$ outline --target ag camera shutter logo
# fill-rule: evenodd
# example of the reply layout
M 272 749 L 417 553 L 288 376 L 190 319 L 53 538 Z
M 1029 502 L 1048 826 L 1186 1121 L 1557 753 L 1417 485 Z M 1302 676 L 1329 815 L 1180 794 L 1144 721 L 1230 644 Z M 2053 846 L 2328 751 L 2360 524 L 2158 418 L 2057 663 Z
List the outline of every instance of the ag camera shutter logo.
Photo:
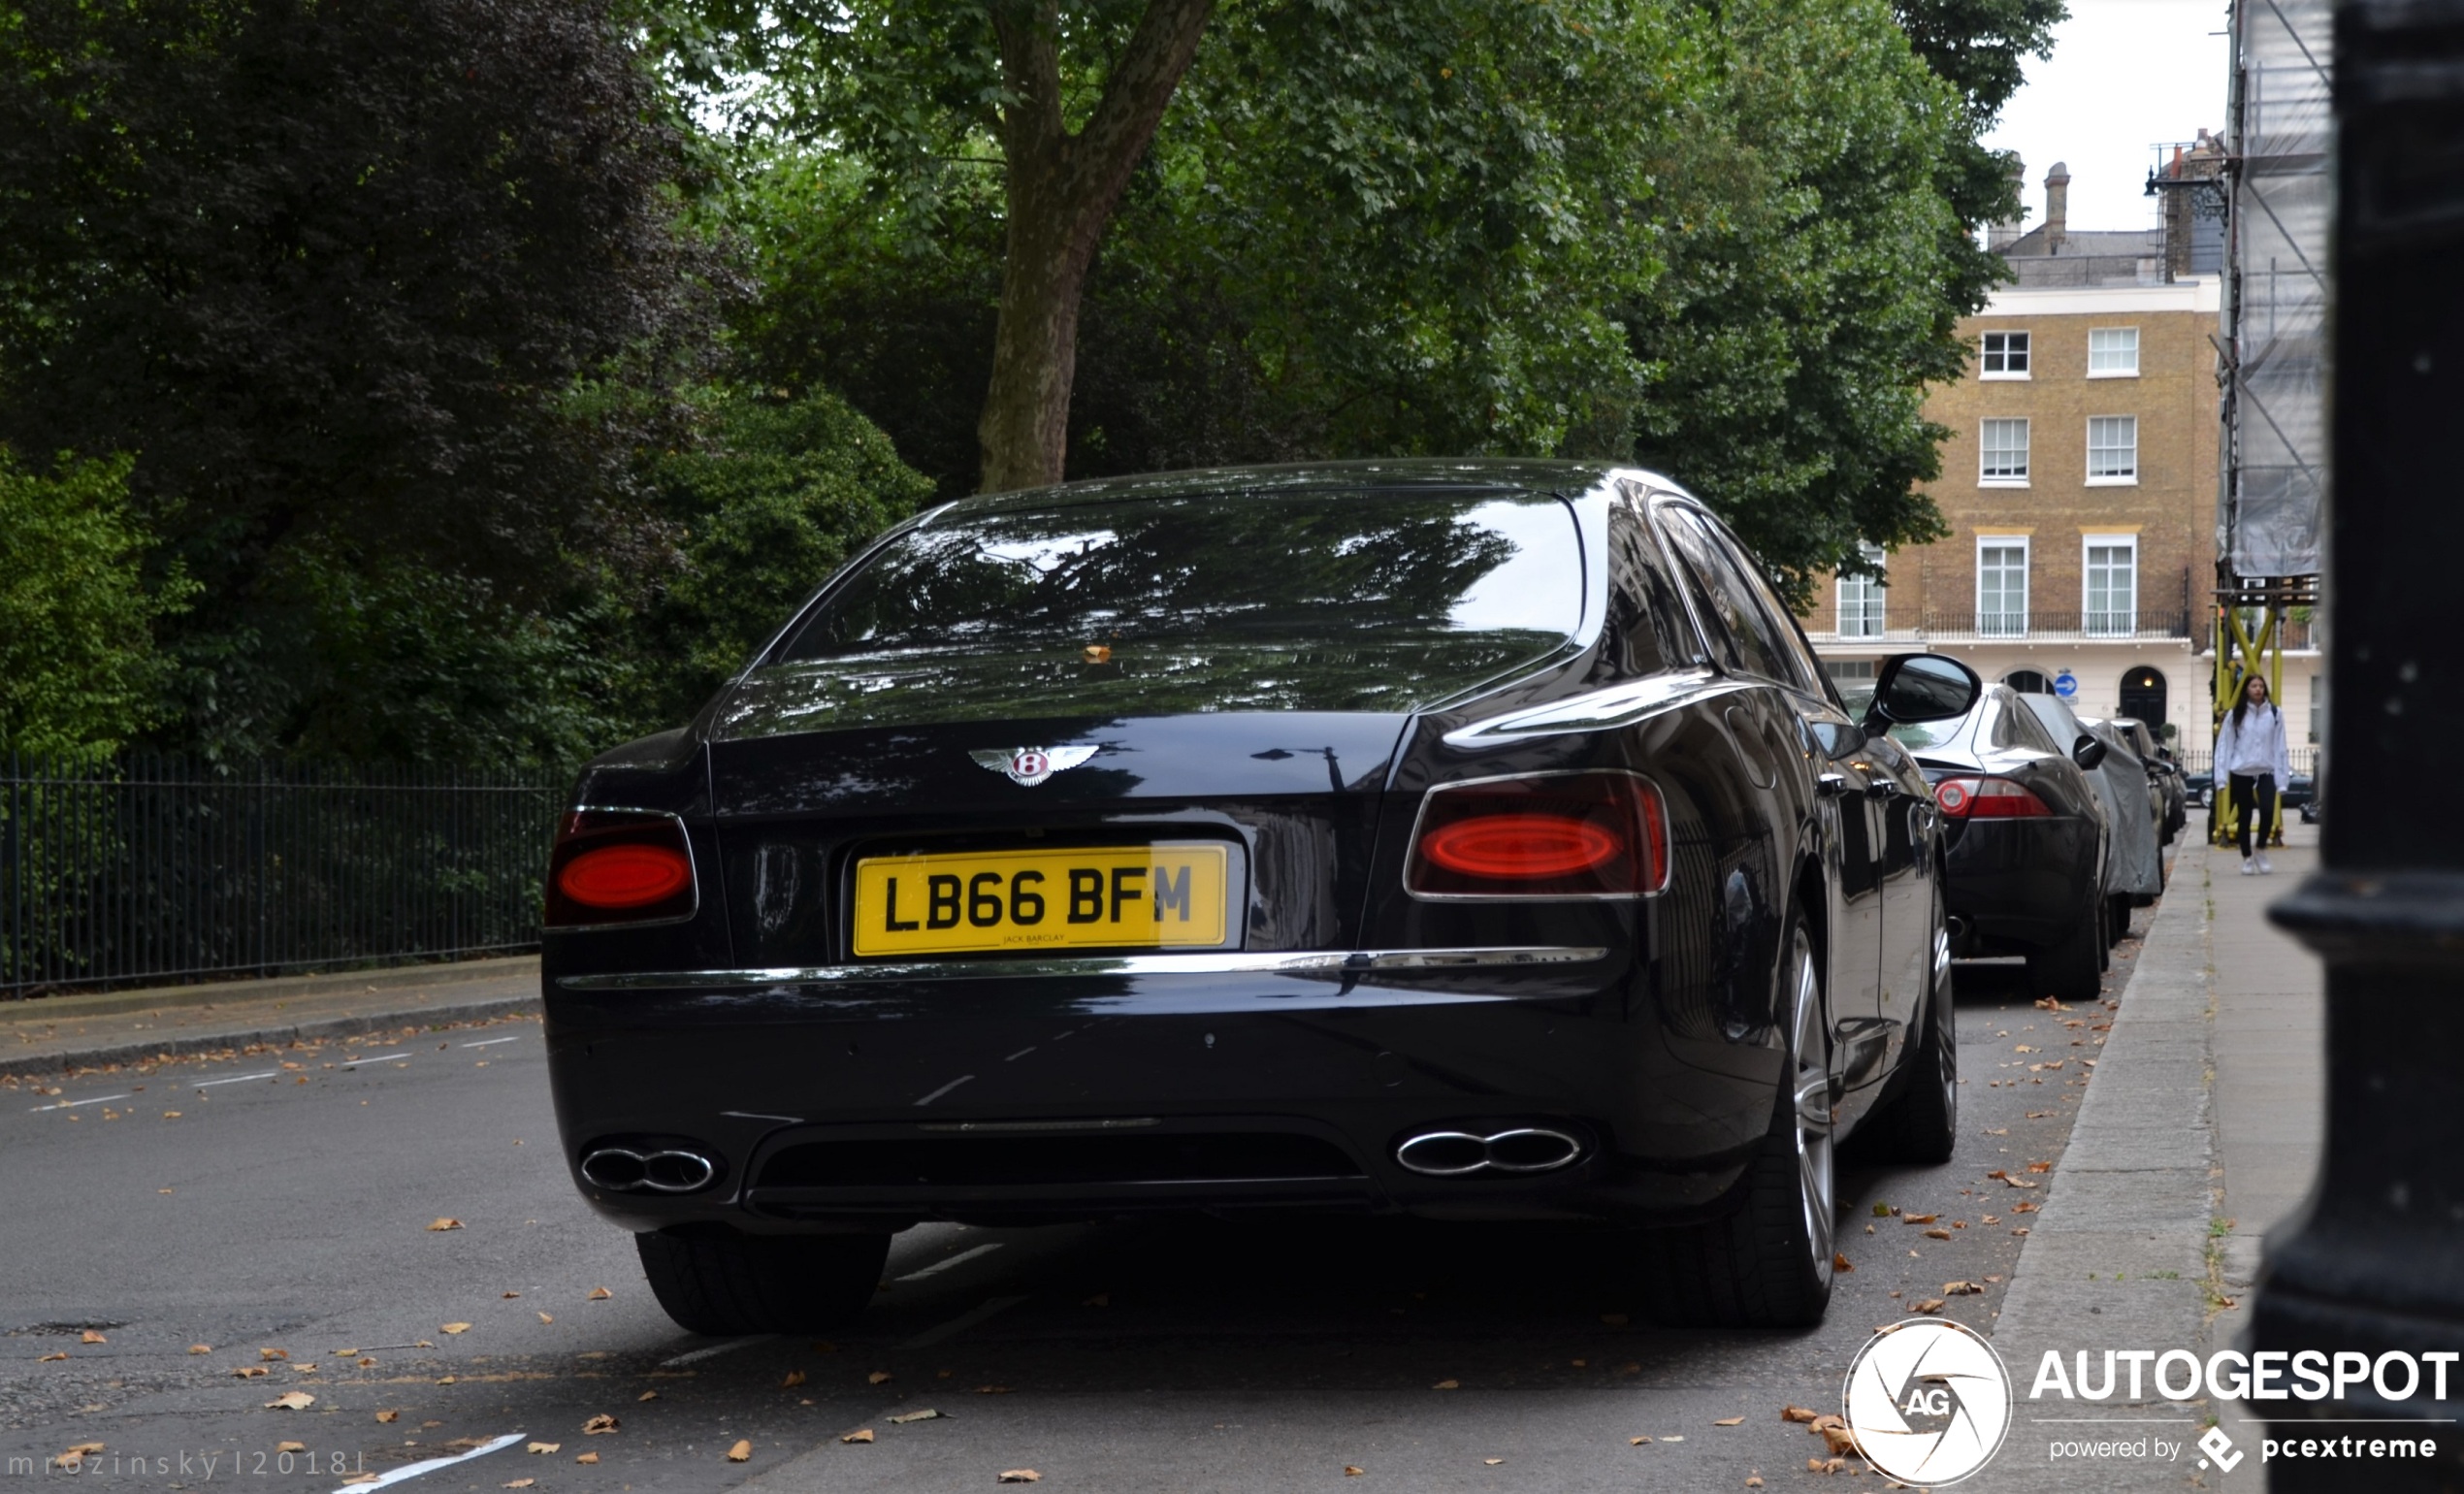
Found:
M 1903 1482 L 1938 1486 L 1959 1482 L 1987 1465 L 1998 1450 L 2011 1425 L 2012 1382 L 1997 1353 L 1983 1337 L 1955 1321 L 1912 1317 L 1881 1333 L 1867 1343 L 1851 1365 L 1843 1390 L 1843 1413 L 1866 1460 L 1880 1472 Z

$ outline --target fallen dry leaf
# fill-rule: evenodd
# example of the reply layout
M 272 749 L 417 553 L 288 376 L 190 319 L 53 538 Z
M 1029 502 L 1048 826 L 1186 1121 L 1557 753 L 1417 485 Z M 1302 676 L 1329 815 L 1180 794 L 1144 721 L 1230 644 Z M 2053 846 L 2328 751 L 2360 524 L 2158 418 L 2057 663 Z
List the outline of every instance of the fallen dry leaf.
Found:
M 1630 1445 L 1637 1446 L 1649 1445 L 1653 1440 L 1647 1436 L 1637 1436 L 1630 1439 Z
M 435 1382 L 438 1385 L 450 1385 L 458 1382 L 458 1377 L 448 1375 L 439 1379 Z
M 1479 1460 L 1493 1468 L 1507 1460 L 1503 1458 L 1483 1458 Z
M 308 1450 L 306 1444 L 292 1441 L 284 1441 L 277 1445 L 276 1452 L 305 1452 Z
M 163 1119 L 182 1119 L 182 1113 L 176 1110 L 162 1112 Z
M 235 1377 L 244 1379 L 263 1378 L 271 1373 L 261 1365 L 248 1365 L 234 1368 L 230 1373 Z
M 1924 1235 L 1929 1238 L 1946 1241 L 1952 1239 L 1951 1230 L 1936 1227 L 1925 1230 Z
M 1435 1383 L 1432 1388 L 1438 1390 L 1449 1391 L 1461 1387 L 1458 1380 L 1448 1379 Z
M 1919 1215 L 1902 1215 L 1902 1223 L 1914 1225 L 1929 1224 L 1933 1222 L 1940 1217 L 1936 1214 L 1929 1213 Z
M 1816 1421 L 1820 1413 L 1808 1409 L 1792 1405 L 1783 1408 L 1782 1416 L 1784 1422 L 1811 1424 Z
M 507 1300 L 518 1299 L 521 1294 L 519 1291 L 509 1290 L 502 1292 L 502 1298 Z
M 552 1324 L 554 1320 L 553 1316 L 547 1313 L 542 1311 L 536 1313 L 537 1319 L 543 1324 Z
M 312 1394 L 300 1390 L 292 1390 L 265 1404 L 265 1409 L 279 1409 L 295 1411 L 305 1410 L 315 1403 L 317 1398 Z
M 944 1414 L 936 1410 L 927 1408 L 907 1413 L 890 1415 L 887 1419 L 893 1424 L 905 1424 L 929 1419 L 941 1418 Z
M 1920 1300 L 1913 1305 L 1913 1311 L 1920 1314 L 1940 1314 L 1946 1305 L 1944 1299 L 1936 1297 Z
M 807 1379 L 805 1371 L 797 1369 L 788 1372 L 782 1381 L 781 1388 L 792 1388 L 804 1384 Z
M 1741 1415 L 1736 1417 L 1718 1419 L 1714 1421 L 1713 1425 L 1726 1427 L 1741 1425 L 1745 1418 Z
M 472 1325 L 468 1322 L 449 1322 L 439 1326 L 440 1330 L 449 1335 L 458 1335 L 468 1331 Z
M 1844 1253 L 1834 1252 L 1833 1268 L 1835 1273 L 1848 1273 L 1855 1271 L 1855 1266 Z
M 535 1455 L 552 1454 L 561 1450 L 561 1444 L 534 1441 L 527 1445 L 526 1451 Z
M 750 1460 L 753 1452 L 753 1445 L 749 1440 L 739 1440 L 730 1446 L 726 1455 L 729 1462 L 745 1462 Z
M 74 1445 L 64 1450 L 62 1458 L 81 1458 L 88 1455 L 99 1454 L 107 1449 L 107 1444 L 100 1442 L 90 1442 Z
M 108 1343 L 107 1337 L 102 1333 L 93 1329 L 86 1329 L 81 1333 L 81 1343 L 87 1345 L 99 1345 Z
M 1030 1482 L 1039 1481 L 1041 1477 L 1039 1473 L 1031 1469 L 1014 1469 L 1000 1472 L 997 1482 Z M 1347 1476 L 1358 1471 L 1347 1467 Z
M 578 1454 L 574 1461 L 578 1464 L 587 1465 L 595 1465 L 600 1462 L 600 1455 L 594 1451 Z
M 591 1416 L 584 1424 L 582 1430 L 587 1435 L 598 1435 L 617 1432 L 619 1428 L 618 1418 L 611 1414 L 601 1413 Z
M 211 1346 L 203 1344 L 197 1344 L 189 1347 L 187 1352 L 192 1355 L 210 1354 L 213 1351 Z
M 64 1351 L 57 1351 L 39 1356 L 38 1362 L 49 1362 L 65 1360 L 70 1356 Z
M 1838 1455 L 1854 1452 L 1862 1455 L 1862 1449 L 1859 1445 L 1852 1431 L 1844 1425 L 1818 1425 L 1819 1434 L 1824 1438 L 1828 1451 L 1832 1454 Z
M 1986 1174 L 1988 1178 L 2004 1182 L 2008 1185 L 2015 1188 L 2031 1189 L 2039 1187 L 2039 1184 L 2030 1180 L 2011 1176 L 2005 1170 L 1997 1169 Z
M 276 1348 L 261 1348 L 259 1351 L 261 1361 L 278 1361 L 287 1360 L 291 1357 L 287 1349 Z
M 1999 1224 L 2000 1220 L 1998 1217 L 1991 1215 L 1982 1215 L 1979 1221 L 1985 1225 L 1991 1225 Z
M 1347 1478 L 1356 1478 L 1369 1471 L 1356 1463 L 1345 1463 L 1344 1468 L 1344 1477 Z
M 438 1218 L 425 1227 L 428 1232 L 438 1232 L 464 1229 L 464 1223 L 456 1218 Z
M 1665 1436 L 1660 1440 L 1669 1443 L 1681 1443 L 1686 1440 L 1684 1436 L 1672 1434 Z
M 1744 1487 L 1751 1488 L 1759 1488 L 1764 1486 L 1764 1481 L 1758 1474 L 1750 1474 L 1744 1481 Z
M 884 1370 L 877 1370 L 868 1374 L 867 1383 L 877 1385 L 890 1381 L 895 1378 L 892 1373 Z
M 1944 1283 L 1943 1290 L 1946 1296 L 1982 1294 L 1985 1289 L 1983 1283 L 1971 1281 L 1958 1281 Z
M 535 1483 L 535 1478 L 525 1478 L 506 1481 L 501 1486 L 509 1489 L 515 1489 L 533 1487 Z
M 2032 1201 L 2022 1201 L 2014 1206 L 2012 1212 L 2016 1214 L 2023 1214 L 2039 1212 L 2041 1206 Z
M 646 1390 L 637 1395 L 637 1401 L 646 1402 L 658 1399 L 660 1394 L 655 1390 Z
M 843 1444 L 871 1444 L 875 1442 L 875 1432 L 869 1428 L 863 1428 L 842 1435 L 839 1440 Z
M 588 1296 L 588 1300 L 596 1301 L 602 1300 L 609 1300 L 613 1295 L 611 1291 L 603 1286 L 593 1287 Z
M 1003 1394 L 1010 1393 L 1010 1387 L 998 1384 L 987 1384 L 974 1387 L 973 1393 L 980 1394 Z
M 374 1418 L 377 1422 L 389 1424 L 398 1420 L 400 1413 L 399 1410 L 384 1410 L 376 1413 Z
M 2026 1170 L 2031 1174 L 2043 1174 L 2051 1172 L 2054 1165 L 2050 1162 L 2029 1162 Z

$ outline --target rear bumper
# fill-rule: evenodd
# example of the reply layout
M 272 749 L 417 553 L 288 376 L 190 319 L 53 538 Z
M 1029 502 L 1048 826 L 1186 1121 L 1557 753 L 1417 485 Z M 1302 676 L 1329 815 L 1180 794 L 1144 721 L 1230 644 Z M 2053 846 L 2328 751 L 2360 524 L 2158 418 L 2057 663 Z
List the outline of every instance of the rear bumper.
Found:
M 560 1126 L 577 1186 L 600 1212 L 636 1231 L 711 1221 L 758 1231 L 899 1227 L 924 1218 L 1011 1223 L 1110 1217 L 1157 1210 L 1311 1209 L 1468 1218 L 1594 1218 L 1675 1222 L 1731 1208 L 1745 1166 L 1770 1120 L 1781 1067 L 1776 1051 L 1743 1044 L 1717 1070 L 1677 1059 L 1644 974 L 1622 955 L 1597 951 L 1581 962 L 1504 968 L 1390 968 L 1371 971 L 1150 970 L 966 978 L 757 979 L 700 986 L 635 976 L 583 987 L 546 980 L 549 1055 Z M 1401 1142 L 1433 1128 L 1485 1135 L 1520 1126 L 1551 1127 L 1576 1140 L 1574 1158 L 1542 1171 L 1427 1177 L 1395 1159 Z M 710 1153 L 718 1174 L 706 1188 L 672 1194 L 607 1190 L 581 1177 L 578 1162 L 597 1147 L 691 1144 Z
M 2055 944 L 2073 930 L 2094 878 L 2096 849 L 2095 827 L 2085 819 L 2058 818 L 1971 822 L 1964 824 L 1946 849 L 1944 892 L 1947 911 L 1971 928 L 1979 947 L 1961 953 L 1993 953 L 2002 946 L 2040 948 Z

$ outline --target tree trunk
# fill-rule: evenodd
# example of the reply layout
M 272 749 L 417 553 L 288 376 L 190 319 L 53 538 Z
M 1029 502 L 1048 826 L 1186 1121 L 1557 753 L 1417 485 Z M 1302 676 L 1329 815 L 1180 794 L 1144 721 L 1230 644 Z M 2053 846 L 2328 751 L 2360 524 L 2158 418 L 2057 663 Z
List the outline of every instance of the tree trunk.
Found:
M 1061 114 L 1056 0 L 997 0 L 991 11 L 1011 103 L 1000 120 L 1007 166 L 1007 244 L 990 383 L 978 430 L 983 455 L 982 491 L 993 492 L 1058 482 L 1063 476 L 1078 320 L 1086 273 L 1116 206 L 1196 49 L 1214 0 L 1151 0 L 1136 31 L 1110 73 L 1104 94 L 1084 128 L 1073 136 Z

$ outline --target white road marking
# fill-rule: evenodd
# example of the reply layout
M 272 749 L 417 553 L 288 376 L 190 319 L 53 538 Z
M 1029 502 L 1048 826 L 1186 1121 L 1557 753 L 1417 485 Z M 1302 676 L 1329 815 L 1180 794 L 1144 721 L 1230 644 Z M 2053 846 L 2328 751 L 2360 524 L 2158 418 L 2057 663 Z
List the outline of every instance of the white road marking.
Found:
M 499 1044 L 519 1041 L 519 1035 L 513 1035 L 476 1042 L 472 1042 L 462 1045 L 465 1049 L 491 1046 Z
M 1021 1050 L 1005 1057 L 1004 1062 L 1014 1061 L 1036 1051 L 1035 1044 Z
M 488 1443 L 460 1454 L 409 1464 L 393 1470 L 369 1482 L 341 1485 L 334 1494 L 356 1494 L 360 1491 L 383 1488 L 437 1470 L 469 1461 L 521 1443 L 527 1434 L 515 1431 L 497 1438 Z
M 278 1071 L 263 1071 L 261 1072 L 200 1082 L 191 1088 L 200 1089 L 211 1087 L 278 1077 Z
M 1002 1243 L 996 1242 L 982 1245 L 894 1279 L 898 1283 L 910 1282 L 928 1277 L 953 1268 L 966 1261 L 977 1258 L 1002 1248 Z
M 408 1051 L 376 1056 L 368 1056 L 347 1060 L 340 1066 L 346 1069 L 370 1063 L 406 1058 L 412 1056 Z
M 763 1334 L 744 1337 L 686 1352 L 663 1361 L 661 1368 L 673 1368 L 698 1362 L 752 1345 L 770 1341 L 780 1336 L 775 1334 Z
M 975 1077 L 971 1074 L 962 1076 L 932 1091 L 914 1103 L 919 1107 L 924 1106 L 956 1089 Z
M 34 1113 L 59 1110 L 121 1099 L 130 1098 L 128 1094 L 122 1093 L 71 1101 L 65 1101 L 54 1104 L 31 1108 Z
M 1025 1296 L 1006 1296 L 991 1299 L 963 1315 L 896 1346 L 900 1349 L 913 1349 L 938 1345 L 1008 1309 L 1027 1300 Z

